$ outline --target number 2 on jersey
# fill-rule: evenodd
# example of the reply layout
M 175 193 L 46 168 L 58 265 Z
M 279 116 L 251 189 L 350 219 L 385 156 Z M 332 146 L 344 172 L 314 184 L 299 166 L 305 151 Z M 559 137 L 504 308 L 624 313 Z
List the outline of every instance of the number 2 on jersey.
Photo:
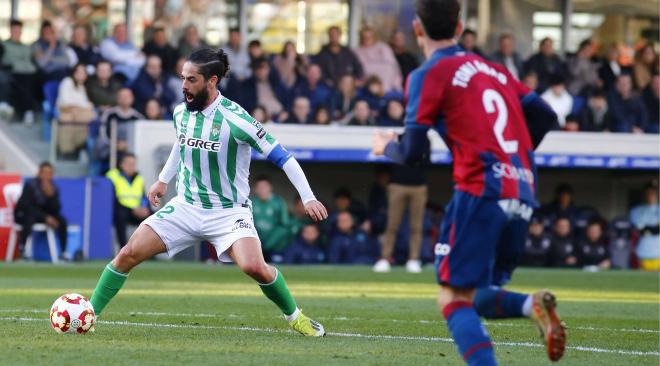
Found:
M 508 121 L 508 111 L 504 99 L 498 92 L 492 89 L 486 89 L 482 96 L 482 100 L 485 110 L 488 114 L 497 112 L 497 117 L 493 129 L 497 140 L 503 151 L 508 154 L 515 154 L 518 150 L 518 140 L 505 140 L 503 135 Z

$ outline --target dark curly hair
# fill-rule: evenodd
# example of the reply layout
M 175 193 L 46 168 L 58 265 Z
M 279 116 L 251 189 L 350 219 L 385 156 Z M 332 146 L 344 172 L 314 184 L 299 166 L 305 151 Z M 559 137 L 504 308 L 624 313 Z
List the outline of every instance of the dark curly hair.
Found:
M 188 61 L 198 66 L 199 73 L 203 75 L 205 79 L 208 79 L 215 75 L 220 80 L 226 76 L 230 69 L 227 54 L 221 49 L 215 50 L 208 48 L 203 48 L 193 52 L 188 58 Z

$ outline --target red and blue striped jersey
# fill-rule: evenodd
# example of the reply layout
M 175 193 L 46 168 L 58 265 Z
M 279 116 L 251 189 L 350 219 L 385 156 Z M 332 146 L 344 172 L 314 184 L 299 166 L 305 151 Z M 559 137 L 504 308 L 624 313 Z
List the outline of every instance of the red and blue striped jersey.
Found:
M 405 120 L 407 129 L 435 129 L 443 138 L 452 154 L 453 162 L 453 178 L 457 189 L 481 197 L 500 199 L 519 199 L 529 204 L 536 205 L 535 191 L 536 173 L 533 154 L 534 150 L 520 100 L 530 92 L 503 67 L 485 60 L 477 55 L 465 52 L 459 45 L 438 50 L 422 65 L 410 74 L 406 87 L 406 115 Z

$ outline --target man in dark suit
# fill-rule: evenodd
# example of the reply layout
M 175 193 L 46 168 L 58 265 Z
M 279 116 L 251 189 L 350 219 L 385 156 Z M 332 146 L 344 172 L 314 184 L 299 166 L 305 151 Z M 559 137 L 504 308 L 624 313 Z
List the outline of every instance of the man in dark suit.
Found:
M 20 247 L 22 251 L 26 241 L 32 234 L 32 226 L 36 223 L 43 223 L 55 230 L 59 240 L 62 254 L 66 251 L 67 237 L 67 224 L 66 219 L 60 214 L 61 206 L 59 192 L 53 181 L 54 171 L 53 166 L 47 162 L 42 162 L 39 167 L 39 171 L 37 177 L 25 183 L 22 194 L 17 203 L 14 213 L 14 221 L 22 226 L 22 230 L 20 242 Z
M 511 74 L 519 80 L 523 72 L 523 66 L 521 58 L 515 49 L 515 40 L 512 34 L 508 33 L 505 33 L 499 36 L 499 49 L 491 56 L 491 60 L 506 67 Z
M 546 37 L 539 43 L 539 52 L 531 56 L 524 64 L 525 73 L 532 71 L 536 73 L 538 80 L 538 86 L 536 92 L 540 94 L 544 92 L 550 85 L 550 80 L 553 75 L 565 75 L 565 70 L 564 65 L 559 56 L 555 53 L 552 39 Z

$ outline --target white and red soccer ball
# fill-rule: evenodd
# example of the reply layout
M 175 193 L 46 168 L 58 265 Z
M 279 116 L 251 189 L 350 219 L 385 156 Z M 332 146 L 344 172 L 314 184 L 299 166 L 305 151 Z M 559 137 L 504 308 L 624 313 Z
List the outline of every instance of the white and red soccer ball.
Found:
M 53 329 L 60 334 L 70 333 L 85 334 L 93 327 L 96 317 L 92 306 L 88 299 L 81 295 L 75 294 L 66 294 L 59 297 L 52 305 L 50 313 L 50 322 Z

